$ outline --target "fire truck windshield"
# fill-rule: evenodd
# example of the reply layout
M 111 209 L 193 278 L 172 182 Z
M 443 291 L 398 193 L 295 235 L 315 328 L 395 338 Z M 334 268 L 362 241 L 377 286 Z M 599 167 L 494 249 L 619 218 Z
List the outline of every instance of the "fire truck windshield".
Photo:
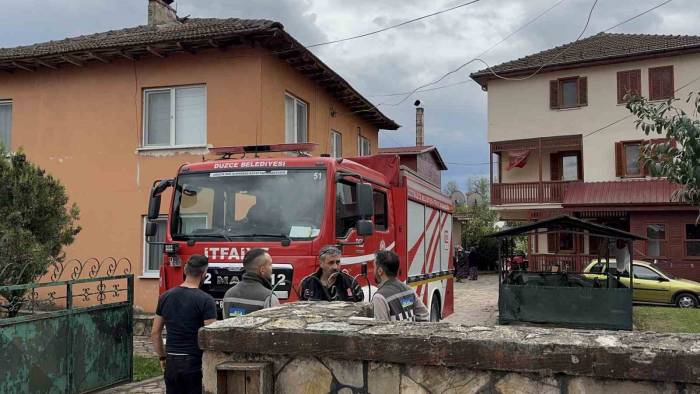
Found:
M 261 241 L 276 237 L 295 240 L 314 239 L 319 233 L 324 210 L 324 198 L 326 187 L 326 173 L 324 169 L 305 170 L 288 169 L 274 170 L 235 171 L 180 174 L 177 181 L 171 225 L 172 239 L 196 239 L 253 240 Z

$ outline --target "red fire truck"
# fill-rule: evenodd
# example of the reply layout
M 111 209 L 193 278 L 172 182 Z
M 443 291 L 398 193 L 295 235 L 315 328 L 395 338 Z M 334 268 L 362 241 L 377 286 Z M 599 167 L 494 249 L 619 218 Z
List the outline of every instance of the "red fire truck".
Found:
M 210 149 L 221 158 L 182 165 L 175 178 L 155 181 L 151 193 L 148 216 L 151 221 L 159 216 L 162 192 L 172 189 L 166 232 L 163 239 L 164 259 L 160 269 L 160 292 L 178 285 L 183 282 L 183 266 L 191 254 L 207 255 L 211 264 L 201 287 L 215 298 L 220 308 L 224 293 L 240 279 L 244 254 L 252 248 L 266 248 L 273 259 L 273 275 L 271 279 L 276 295 L 283 301 L 297 301 L 300 281 L 318 268 L 318 250 L 325 245 L 334 244 L 342 249 L 341 267 L 363 284 L 367 299 L 376 291 L 371 264 L 375 252 L 383 249 L 396 251 L 402 261 L 399 278 L 415 288 L 417 293 L 431 310 L 431 320 L 436 321 L 453 312 L 452 202 L 434 185 L 403 164 L 399 156 L 390 154 L 350 158 L 312 157 L 304 153 L 312 150 L 316 144 L 280 144 Z M 152 242 L 156 231 L 156 223 L 148 222 L 146 229 L 147 239 Z M 285 152 L 274 156 L 271 152 Z

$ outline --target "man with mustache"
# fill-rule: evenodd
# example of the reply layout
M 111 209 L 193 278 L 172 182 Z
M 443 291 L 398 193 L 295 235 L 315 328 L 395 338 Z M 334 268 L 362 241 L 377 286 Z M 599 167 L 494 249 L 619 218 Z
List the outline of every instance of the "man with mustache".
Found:
M 336 246 L 328 245 L 320 249 L 319 256 L 319 267 L 316 272 L 304 278 L 301 283 L 300 288 L 299 299 L 303 301 L 342 301 L 359 302 L 364 300 L 364 294 L 362 289 L 356 280 L 353 277 L 339 270 L 340 264 L 341 251 Z

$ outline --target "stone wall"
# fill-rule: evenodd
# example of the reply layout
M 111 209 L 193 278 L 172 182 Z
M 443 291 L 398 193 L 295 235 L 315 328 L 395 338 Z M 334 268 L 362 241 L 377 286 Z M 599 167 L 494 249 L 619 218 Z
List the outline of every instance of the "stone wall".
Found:
M 501 326 L 491 327 L 467 326 L 444 323 L 381 323 L 353 317 L 370 315 L 369 306 L 338 303 L 296 303 L 214 323 L 200 331 L 200 345 L 204 350 L 204 389 L 213 394 L 217 389 L 217 365 L 230 361 L 271 363 L 272 367 L 271 383 L 276 393 L 574 393 L 624 392 L 637 393 L 675 392 L 700 393 L 700 335 L 575 330 Z

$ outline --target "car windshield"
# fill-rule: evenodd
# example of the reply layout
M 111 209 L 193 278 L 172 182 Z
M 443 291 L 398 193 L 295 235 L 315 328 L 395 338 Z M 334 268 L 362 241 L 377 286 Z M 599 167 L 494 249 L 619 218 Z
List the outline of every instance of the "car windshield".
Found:
M 272 170 L 236 171 L 183 174 L 178 177 L 176 188 L 171 231 L 174 239 L 204 238 L 229 240 L 268 240 L 272 238 L 311 239 L 319 235 L 324 208 L 324 198 L 326 187 L 325 171 L 317 169 L 312 170 L 276 169 Z

